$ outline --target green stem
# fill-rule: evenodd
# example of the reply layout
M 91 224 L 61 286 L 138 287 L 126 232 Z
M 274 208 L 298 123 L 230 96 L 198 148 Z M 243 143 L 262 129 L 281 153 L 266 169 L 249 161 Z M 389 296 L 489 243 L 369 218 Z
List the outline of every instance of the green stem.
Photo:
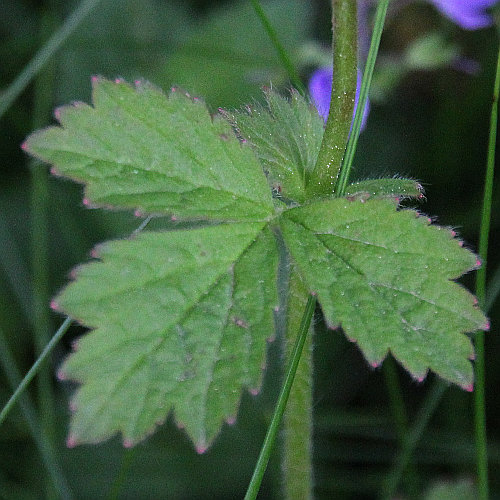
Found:
M 491 219 L 493 184 L 498 114 L 498 104 L 500 85 L 500 49 L 498 55 L 490 123 L 490 130 L 486 173 L 483 200 L 480 232 L 479 251 L 483 264 L 477 272 L 476 281 L 476 292 L 480 306 L 484 307 L 486 302 L 486 277 L 489 234 Z M 484 500 L 489 499 L 487 441 L 486 430 L 485 389 L 485 357 L 484 332 L 480 331 L 476 334 L 475 341 L 476 358 L 475 363 L 475 389 L 474 393 L 475 411 L 475 429 L 479 499 Z
M 277 33 L 258 0 L 251 0 L 251 3 L 254 9 L 269 37 L 281 61 L 289 76 L 290 80 L 293 85 L 301 94 L 305 94 L 305 89 L 298 72 L 295 66 L 280 41 Z
M 356 2 L 352 0 L 332 0 L 332 24 L 333 34 L 332 39 L 333 61 L 333 75 L 330 108 L 327 122 L 315 168 L 311 175 L 308 186 L 309 197 L 329 195 L 333 194 L 340 171 L 351 126 L 353 114 L 357 77 L 357 9 Z
M 287 403 L 302 352 L 316 304 L 316 296 L 309 295 L 297 338 L 286 374 L 285 380 L 277 402 L 275 410 L 268 430 L 253 474 L 244 500 L 255 500 L 259 490 L 272 450 Z
M 73 496 L 57 460 L 53 445 L 53 443 L 49 440 L 39 424 L 38 416 L 32 402 L 24 393 L 19 400 L 21 410 L 30 430 L 31 434 L 52 482 L 55 492 L 59 498 L 70 500 Z M 16 388 L 19 384 L 21 378 L 16 364 L 2 330 L 0 330 L 0 359 L 3 369 L 6 374 L 12 389 Z
M 66 333 L 72 321 L 68 316 L 63 323 L 46 346 L 40 355 L 25 376 L 13 394 L 0 413 L 0 425 L 3 422 L 17 401 L 34 377 L 37 374 L 46 358 L 52 351 L 62 337 Z
M 313 377 L 312 342 L 312 331 L 306 338 L 301 359 L 299 363 L 283 421 L 283 448 L 282 471 L 284 498 L 288 500 L 296 499 L 305 500 L 313 498 L 312 436 L 313 432 L 312 399 Z M 296 270 L 291 270 L 288 288 L 287 313 L 287 321 L 285 337 L 285 360 L 290 360 L 292 355 L 295 333 L 299 328 L 301 323 L 301 316 L 307 304 L 309 294 Z
M 97 4 L 101 1 L 99 0 L 83 0 L 80 4 L 70 15 L 56 32 L 52 36 L 48 41 L 37 53 L 25 67 L 17 77 L 1 95 L 0 100 L 0 119 L 18 96 L 25 90 L 28 85 L 55 53 L 65 42 L 68 38 Z
M 353 123 L 352 131 L 349 137 L 342 166 L 335 189 L 337 196 L 343 196 L 347 185 L 360 132 L 363 116 L 377 56 L 386 15 L 389 3 L 389 0 L 380 0 L 377 6 L 375 17 L 375 22 L 369 51 L 362 81 L 358 103 Z
M 32 216 L 31 233 L 31 255 L 33 282 L 33 315 L 35 352 L 38 356 L 50 339 L 49 290 L 49 241 L 48 237 L 49 231 L 48 217 L 49 209 L 49 188 L 47 167 L 33 159 L 30 163 L 31 181 L 31 212 Z M 47 65 L 35 80 L 33 114 L 33 128 L 38 129 L 46 125 L 50 118 L 53 99 L 53 92 L 55 77 L 55 64 Z M 55 415 L 52 376 L 50 365 L 46 365 L 41 369 L 37 378 L 38 400 L 40 411 L 42 431 L 49 442 L 54 443 L 55 439 Z M 41 20 L 41 36 L 42 44 L 48 38 L 48 34 L 53 31 L 56 23 L 48 4 Z M 48 498 L 53 497 L 51 485 L 48 485 L 49 490 L 47 494 Z

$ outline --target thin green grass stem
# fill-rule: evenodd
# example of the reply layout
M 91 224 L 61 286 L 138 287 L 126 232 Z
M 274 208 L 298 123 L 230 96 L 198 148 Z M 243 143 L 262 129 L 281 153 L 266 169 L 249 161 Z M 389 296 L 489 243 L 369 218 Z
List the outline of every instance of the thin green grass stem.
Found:
M 55 492 L 58 498 L 69 500 L 73 498 L 71 491 L 57 460 L 52 441 L 48 439 L 39 423 L 39 419 L 33 404 L 27 395 L 20 393 L 19 398 L 20 407 L 36 446 L 49 475 Z M 13 390 L 20 385 L 21 378 L 13 356 L 11 352 L 2 330 L 0 328 L 0 360 L 5 373 Z
M 0 119 L 16 99 L 26 88 L 33 79 L 40 71 L 55 53 L 66 41 L 69 37 L 101 0 L 82 0 L 78 7 L 71 13 L 61 26 L 23 69 L 15 79 L 0 96 Z
M 251 0 L 251 3 L 257 15 L 268 35 L 280 59 L 283 66 L 286 70 L 293 86 L 303 95 L 305 94 L 305 89 L 298 72 L 295 66 L 284 47 L 280 41 L 277 33 L 261 5 L 259 0 Z
M 48 174 L 46 166 L 35 160 L 30 160 L 31 184 L 31 259 L 32 269 L 33 327 L 35 352 L 38 356 L 50 339 L 51 327 L 49 307 L 49 225 L 48 221 L 49 207 L 49 191 Z M 55 78 L 55 66 L 53 58 L 36 77 L 34 86 L 33 123 L 33 129 L 39 129 L 46 125 L 50 117 L 53 101 L 53 93 Z M 38 400 L 42 431 L 49 442 L 54 443 L 55 439 L 55 426 L 56 422 L 51 368 L 50 364 L 45 364 L 40 370 L 37 378 Z M 54 10 L 50 10 L 50 3 L 48 1 L 41 19 L 40 36 L 42 44 L 46 41 L 50 33 L 54 31 L 56 24 Z M 52 486 L 49 482 L 47 496 L 52 497 L 51 490 Z
M 107 497 L 108 500 L 118 500 L 119 496 L 127 477 L 133 462 L 137 447 L 130 449 L 124 449 L 121 466 L 117 476 L 110 489 L 110 491 Z
M 484 307 L 486 302 L 486 278 L 489 234 L 491 222 L 491 217 L 493 190 L 494 169 L 498 114 L 498 104 L 500 85 L 500 49 L 498 55 L 495 81 L 494 83 L 493 98 L 490 121 L 490 130 L 483 200 L 480 229 L 479 254 L 483 263 L 476 276 L 476 293 L 480 306 Z M 485 393 L 485 348 L 484 331 L 478 331 L 475 337 L 475 348 L 476 354 L 475 367 L 474 416 L 475 428 L 476 450 L 477 457 L 476 461 L 478 480 L 479 500 L 487 500 L 489 496 L 488 473 L 488 460 L 486 426 Z
M 284 383 L 279 396 L 273 416 L 264 441 L 257 463 L 245 496 L 245 500 L 256 500 L 260 487 L 274 444 L 287 403 L 299 362 L 301 357 L 302 351 L 310 326 L 316 303 L 316 296 L 309 295 L 298 334 L 286 373 Z
M 430 389 L 417 415 L 413 424 L 407 433 L 402 447 L 397 454 L 393 467 L 382 485 L 381 498 L 387 500 L 394 498 L 394 497 L 402 476 L 410 461 L 412 455 L 430 419 L 434 413 L 448 385 L 437 379 Z
M 67 331 L 72 321 L 68 316 L 46 346 L 35 362 L 25 376 L 13 394 L 0 413 L 0 426 L 34 377 L 39 371 L 43 363 L 47 357 L 52 351 L 59 341 Z
M 350 0 L 332 0 L 332 30 L 333 72 L 330 105 L 327 122 L 315 167 L 310 176 L 307 188 L 309 197 L 321 197 L 330 195 L 334 193 L 341 167 L 352 121 L 357 81 L 357 2 Z
M 356 109 L 351 132 L 347 144 L 345 154 L 342 165 L 335 188 L 335 192 L 337 196 L 343 196 L 348 183 L 354 157 L 361 128 L 362 120 L 375 65 L 387 11 L 389 4 L 389 0 L 380 0 L 377 6 L 375 17 L 375 23 L 363 76 L 358 103 Z
M 400 449 L 404 447 L 405 440 L 408 433 L 409 426 L 407 413 L 404 402 L 395 362 L 392 357 L 388 357 L 385 361 L 383 367 L 383 373 L 387 389 L 391 410 L 395 424 L 398 442 Z M 415 497 L 418 489 L 418 479 L 416 471 L 409 460 L 405 473 L 407 480 L 406 482 L 408 491 L 411 497 Z
M 313 475 L 313 414 L 312 410 L 313 392 L 313 371 L 312 340 L 313 326 L 306 338 L 283 419 L 282 444 L 282 475 L 284 500 L 291 500 L 295 499 L 308 500 L 313 498 L 313 488 L 314 484 Z M 285 364 L 288 364 L 292 356 L 297 331 L 301 328 L 302 314 L 307 305 L 309 293 L 307 288 L 303 283 L 295 267 L 292 266 L 288 286 L 288 295 L 286 308 L 287 314 L 286 329 L 284 339 Z

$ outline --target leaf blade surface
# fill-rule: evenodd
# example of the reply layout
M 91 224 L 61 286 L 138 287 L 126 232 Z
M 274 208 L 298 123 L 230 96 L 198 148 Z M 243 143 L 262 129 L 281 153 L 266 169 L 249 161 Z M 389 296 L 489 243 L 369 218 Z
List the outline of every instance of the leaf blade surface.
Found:
M 250 148 L 239 143 L 227 122 L 219 116 L 212 118 L 203 102 L 189 97 L 180 91 L 172 91 L 168 97 L 162 92 L 146 82 L 136 82 L 135 88 L 121 81 L 114 82 L 95 77 L 93 84 L 93 107 L 82 103 L 62 107 L 55 113 L 61 127 L 51 127 L 33 134 L 27 140 L 24 147 L 28 152 L 53 165 L 55 173 L 85 184 L 86 204 L 101 207 L 134 209 L 145 214 L 167 214 L 179 218 L 194 218 L 224 220 L 260 220 L 270 215 L 273 208 L 269 189 L 259 163 Z
M 78 341 L 78 350 L 70 356 L 61 369 L 62 376 L 82 383 L 76 394 L 70 434 L 72 443 L 97 442 L 121 431 L 125 442 L 132 444 L 142 439 L 174 409 L 176 421 L 192 438 L 200 452 L 213 441 L 224 419 L 234 420 L 242 387 L 259 390 L 267 340 L 274 334 L 273 309 L 277 303 L 276 292 L 277 253 L 274 235 L 263 223 L 236 223 L 185 231 L 143 233 L 132 239 L 107 243 L 96 249 L 101 261 L 87 264 L 77 269 L 77 277 L 56 300 L 59 309 L 96 329 Z
M 283 214 L 281 225 L 286 244 L 310 291 L 317 292 L 327 322 L 332 327 L 341 326 L 349 339 L 357 342 L 368 361 L 374 366 L 378 366 L 390 351 L 416 379 L 422 380 L 430 369 L 446 379 L 468 389 L 472 386 L 473 375 L 470 361 L 474 356 L 471 341 L 462 333 L 487 328 L 486 318 L 476 306 L 474 296 L 452 280 L 477 267 L 477 258 L 473 253 L 463 248 L 450 230 L 434 225 L 426 218 L 411 210 L 396 211 L 394 203 L 386 200 L 350 201 L 340 198 L 291 209 Z

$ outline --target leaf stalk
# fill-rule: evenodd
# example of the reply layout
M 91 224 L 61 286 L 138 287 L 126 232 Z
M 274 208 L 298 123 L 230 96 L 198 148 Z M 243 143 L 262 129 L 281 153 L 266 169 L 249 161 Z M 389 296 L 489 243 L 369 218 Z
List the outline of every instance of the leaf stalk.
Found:
M 255 500 L 259 490 L 273 447 L 287 403 L 305 342 L 309 329 L 316 303 L 316 296 L 309 295 L 305 310 L 302 319 L 299 331 L 290 360 L 287 370 L 285 380 L 279 396 L 273 416 L 264 441 L 258 460 L 244 499 L 247 500 Z

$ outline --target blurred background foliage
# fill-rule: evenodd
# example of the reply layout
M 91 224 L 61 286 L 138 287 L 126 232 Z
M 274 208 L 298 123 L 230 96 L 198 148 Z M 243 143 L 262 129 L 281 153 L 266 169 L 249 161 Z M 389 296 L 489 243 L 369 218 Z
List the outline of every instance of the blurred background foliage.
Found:
M 0 329 L 21 373 L 25 373 L 36 357 L 40 329 L 51 335 L 63 320 L 52 314 L 41 328 L 49 297 L 64 284 L 72 267 L 87 259 L 95 242 L 128 235 L 139 223 L 132 215 L 83 209 L 80 186 L 48 177 L 46 166 L 32 164 L 19 147 L 30 131 L 53 122 L 52 108 L 71 101 L 89 101 L 91 74 L 130 79 L 145 78 L 168 90 L 173 84 L 204 98 L 213 112 L 219 107 L 236 108 L 261 97 L 260 87 L 270 84 L 285 91 L 290 82 L 275 51 L 248 1 L 198 0 L 102 0 L 0 120 Z M 355 178 L 399 174 L 422 180 L 428 200 L 418 208 L 457 230 L 471 248 L 477 247 L 497 39 L 495 27 L 469 33 L 448 22 L 428 3 L 393 0 L 371 91 L 371 112 L 355 158 Z M 27 393 L 42 416 L 42 425 L 52 433 L 56 454 L 75 498 L 172 499 L 235 499 L 244 495 L 273 407 L 280 379 L 280 342 L 270 346 L 270 361 L 263 392 L 255 398 L 244 393 L 237 423 L 225 427 L 214 446 L 201 457 L 171 419 L 134 450 L 124 450 L 118 438 L 99 445 L 66 449 L 65 442 L 69 414 L 68 399 L 73 388 L 56 380 L 55 373 L 72 340 L 85 331 L 74 325 L 52 355 L 44 389 L 34 383 Z M 374 499 L 398 452 L 397 435 L 383 371 L 369 369 L 354 345 L 347 342 L 339 332 L 327 332 L 318 316 L 315 337 L 315 476 L 317 498 Z M 410 471 L 400 484 L 401 498 L 411 498 L 410 491 L 425 499 L 474 498 L 475 451 L 473 433 L 472 395 L 450 386 L 417 446 Z M 0 89 L 6 89 L 48 37 L 76 7 L 78 2 L 57 0 L 2 0 L 0 23 Z M 271 0 L 262 4 L 305 83 L 312 70 L 329 62 L 329 1 Z M 0 428 L 0 497 L 7 499 L 55 498 L 44 463 L 21 410 L 16 408 Z M 493 328 L 486 338 L 487 408 L 492 496 L 500 498 L 500 398 L 496 398 L 500 379 L 499 307 L 498 298 L 489 309 Z M 414 419 L 433 381 L 416 384 L 399 367 L 397 372 L 410 422 Z M 499 287 L 499 179 L 497 175 L 489 258 L 490 288 Z M 271 461 L 260 498 L 280 498 L 279 449 Z M 0 401 L 5 402 L 13 391 L 5 372 L 6 350 L 1 348 Z M 32 288 L 35 281 L 47 300 L 37 309 Z M 473 288 L 474 276 L 466 276 L 462 282 Z M 46 191 L 37 192 L 37 185 L 46 183 Z M 44 202 L 47 207 L 47 220 L 44 224 Z

